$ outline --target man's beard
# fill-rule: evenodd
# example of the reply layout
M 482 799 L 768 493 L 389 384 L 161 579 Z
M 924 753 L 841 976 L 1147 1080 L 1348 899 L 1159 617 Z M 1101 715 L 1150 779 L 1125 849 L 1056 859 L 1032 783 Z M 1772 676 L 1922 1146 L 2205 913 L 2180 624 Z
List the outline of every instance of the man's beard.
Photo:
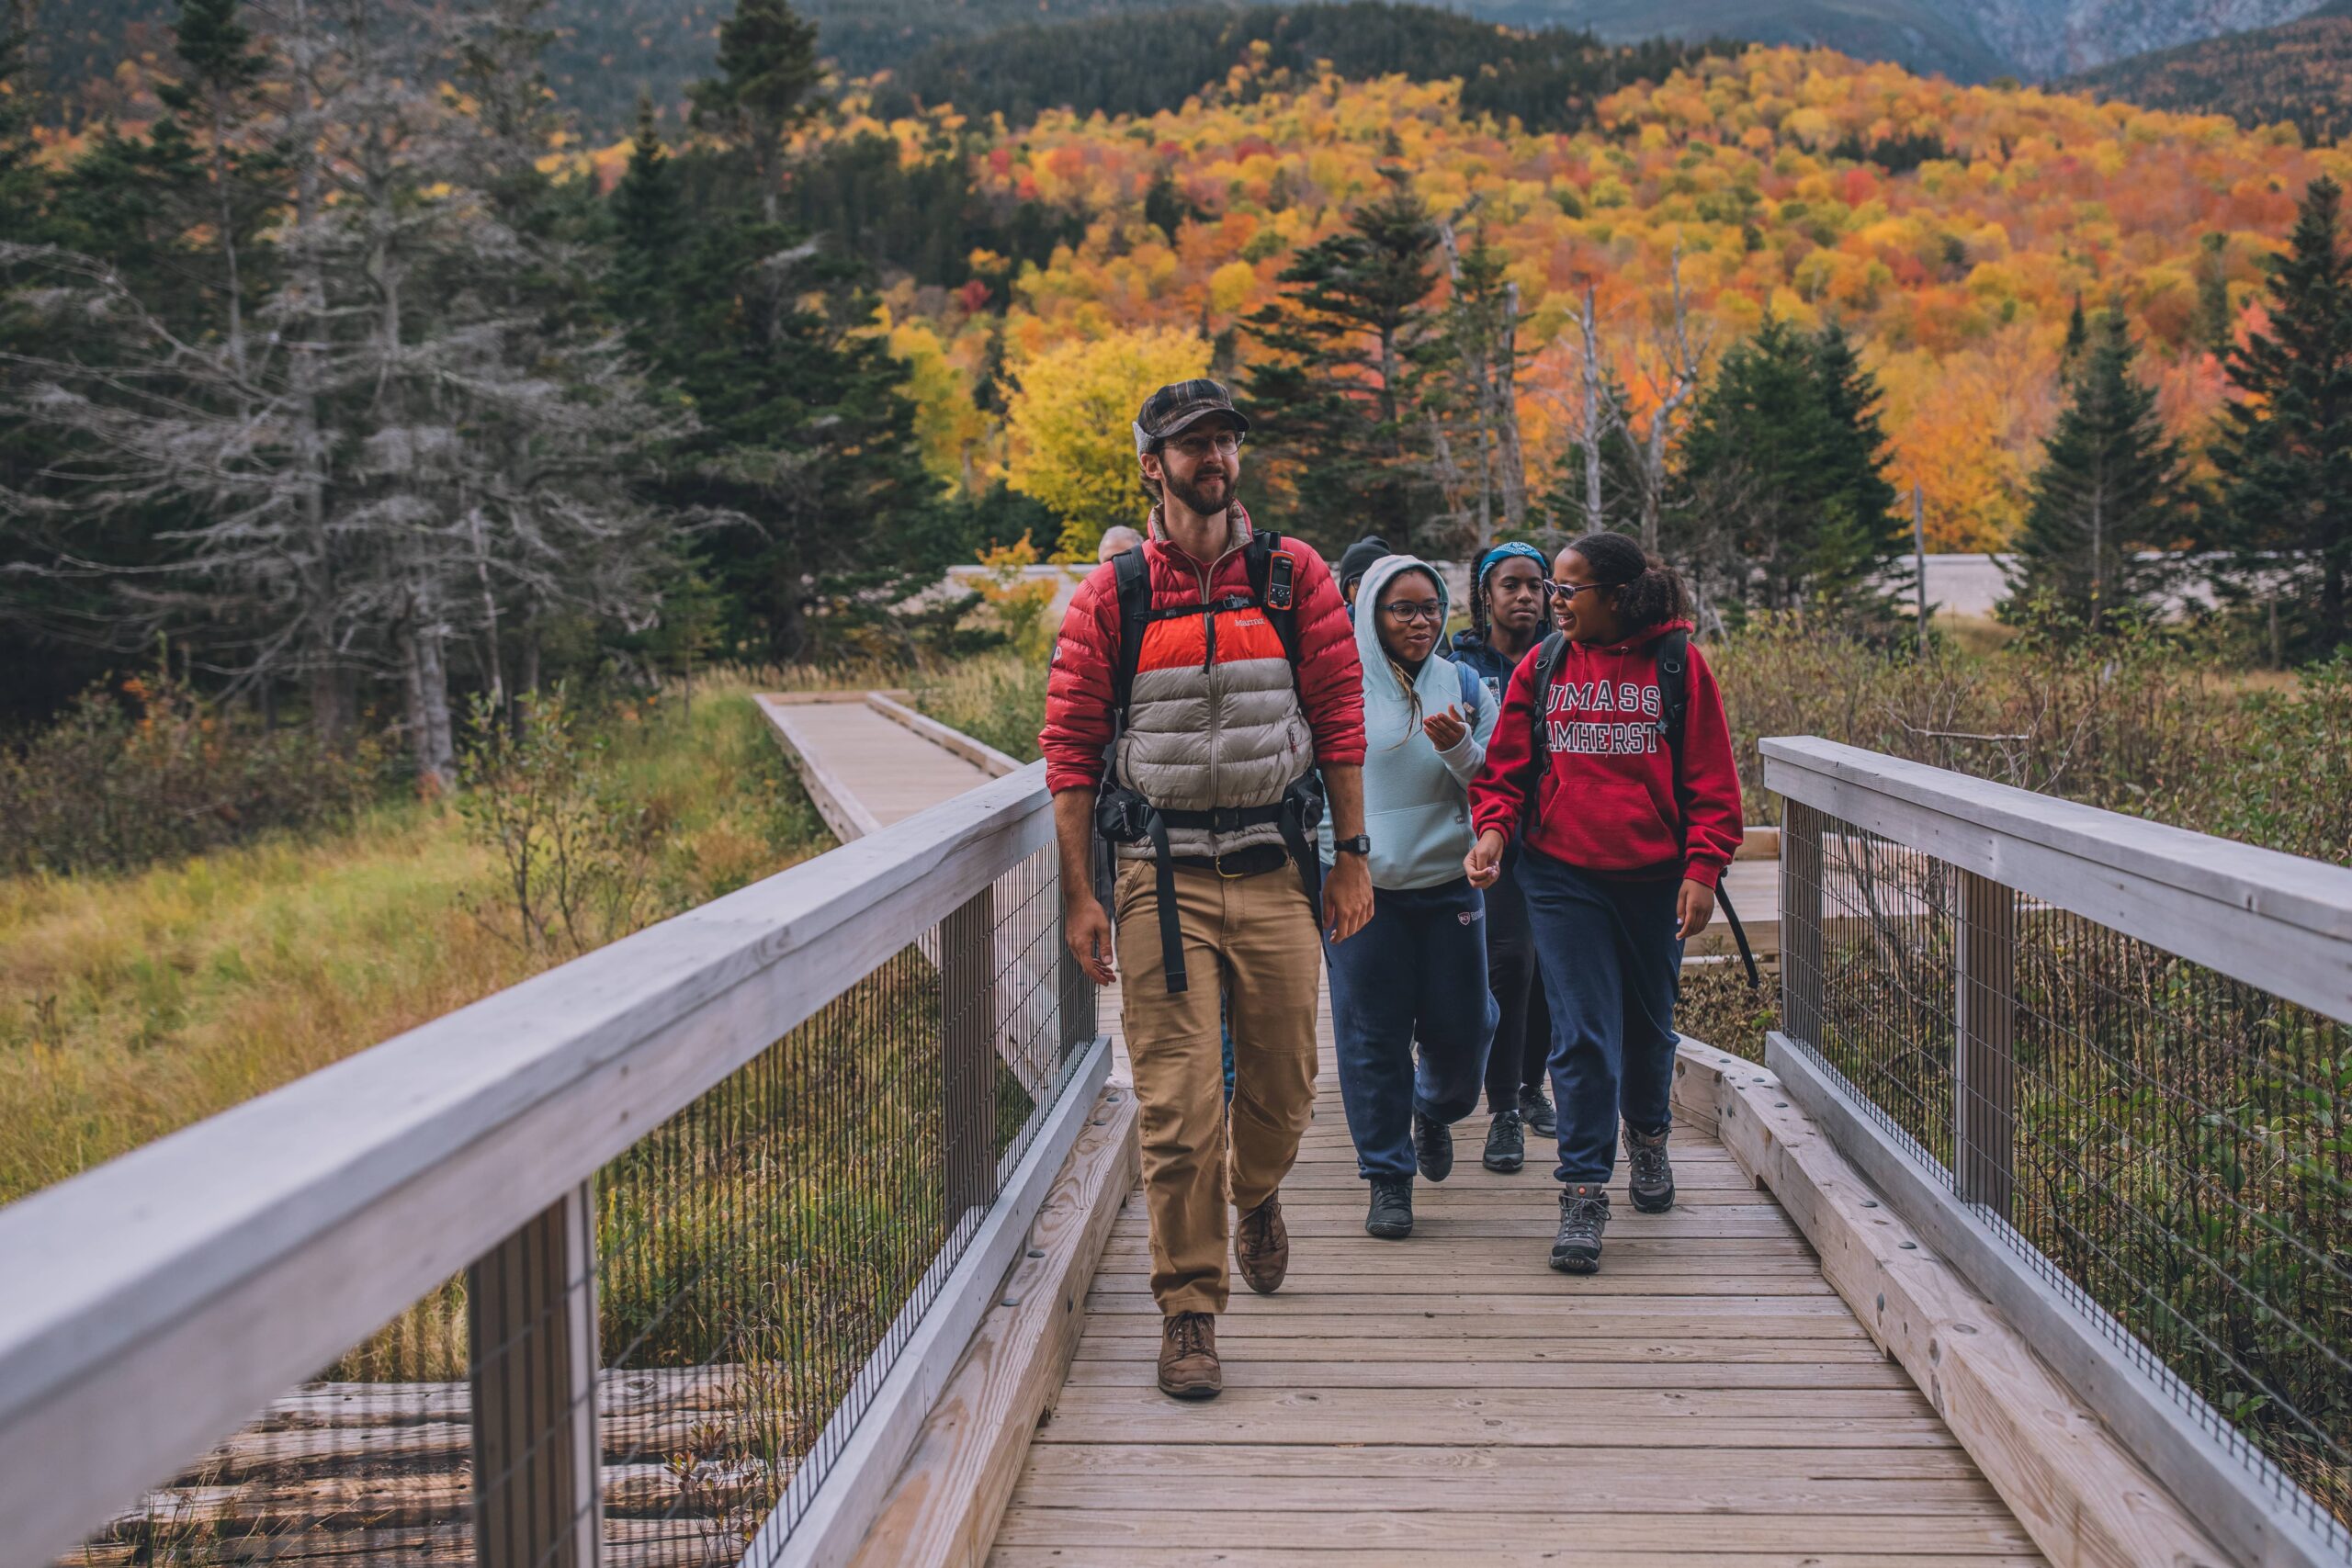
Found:
M 1215 515 L 1226 510 L 1233 500 L 1233 482 L 1230 475 L 1218 475 L 1217 495 L 1211 496 L 1193 485 L 1179 479 L 1171 473 L 1164 476 L 1168 495 L 1196 514 L 1204 516 Z

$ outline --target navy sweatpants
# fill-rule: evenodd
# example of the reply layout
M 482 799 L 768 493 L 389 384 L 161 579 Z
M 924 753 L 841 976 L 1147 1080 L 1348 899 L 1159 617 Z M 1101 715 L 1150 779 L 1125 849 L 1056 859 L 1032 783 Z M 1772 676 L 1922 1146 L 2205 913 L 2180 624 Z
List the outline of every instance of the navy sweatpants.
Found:
M 1558 1162 L 1555 1177 L 1563 1183 L 1601 1185 L 1613 1175 L 1620 1121 L 1645 1134 L 1668 1127 L 1676 1039 L 1672 1020 L 1681 953 L 1675 912 L 1679 878 L 1641 882 L 1608 881 L 1531 849 L 1522 854 L 1519 874 L 1554 1027 L 1550 1066 L 1557 1122 Z
M 1366 927 L 1341 943 L 1327 943 L 1337 1058 L 1345 1112 L 1363 1177 L 1410 1177 L 1416 1169 L 1409 1121 L 1414 1111 L 1448 1125 L 1470 1114 L 1478 1103 L 1487 1046 L 1496 1025 L 1496 1005 L 1487 987 L 1484 900 L 1464 877 L 1425 890 L 1374 889 L 1374 914 Z
M 1498 881 L 1487 891 L 1488 984 L 1498 1007 L 1498 1021 L 1485 1075 L 1487 1109 L 1492 1114 L 1519 1109 L 1521 1087 L 1547 1084 L 1553 1031 L 1517 871 L 1525 849 L 1515 842 L 1506 852 Z

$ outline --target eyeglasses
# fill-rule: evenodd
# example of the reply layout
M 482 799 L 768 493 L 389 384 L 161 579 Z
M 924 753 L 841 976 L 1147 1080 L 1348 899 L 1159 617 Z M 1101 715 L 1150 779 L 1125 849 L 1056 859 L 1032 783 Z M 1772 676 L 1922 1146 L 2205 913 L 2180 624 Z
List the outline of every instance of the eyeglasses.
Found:
M 1439 623 L 1444 615 L 1442 605 L 1433 600 L 1414 602 L 1393 602 L 1382 606 L 1385 612 L 1400 621 L 1408 624 L 1421 622 Z
M 1213 450 L 1224 457 L 1237 454 L 1242 444 L 1242 437 L 1236 432 L 1223 432 L 1213 436 L 1193 435 L 1169 443 L 1170 448 L 1189 459 L 1197 460 L 1207 456 Z

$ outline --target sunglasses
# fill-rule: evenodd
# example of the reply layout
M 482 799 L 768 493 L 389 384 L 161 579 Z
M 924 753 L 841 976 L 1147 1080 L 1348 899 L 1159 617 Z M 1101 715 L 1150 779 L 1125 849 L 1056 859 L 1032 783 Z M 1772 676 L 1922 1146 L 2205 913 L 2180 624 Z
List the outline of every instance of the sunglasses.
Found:
M 1573 600 L 1577 594 L 1589 591 L 1600 591 L 1613 588 L 1621 584 L 1610 583 L 1565 584 L 1546 579 L 1543 584 L 1548 598 L 1554 601 Z

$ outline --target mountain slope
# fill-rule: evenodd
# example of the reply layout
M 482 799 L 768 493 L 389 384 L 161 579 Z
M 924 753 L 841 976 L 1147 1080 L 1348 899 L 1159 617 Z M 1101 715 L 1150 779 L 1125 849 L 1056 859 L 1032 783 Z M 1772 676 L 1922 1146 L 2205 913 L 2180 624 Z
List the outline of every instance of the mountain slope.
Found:
M 2035 80 L 2097 66 L 2120 56 L 2286 21 L 2312 11 L 2318 0 L 1453 0 L 1457 11 L 1524 28 L 1590 28 L 1606 41 L 1732 39 L 1822 47 L 1973 83 L 2008 74 Z M 710 72 L 718 24 L 733 10 L 733 0 L 552 0 L 544 20 L 554 35 L 547 54 L 548 75 L 558 98 L 600 132 L 625 126 L 640 86 L 665 107 L 682 104 L 684 84 Z M 851 76 L 902 67 L 929 49 L 1065 21 L 1145 16 L 1185 6 L 1241 9 L 1241 0 L 797 0 L 799 8 L 820 25 L 822 51 Z M 118 66 L 168 69 L 175 0 L 42 0 L 37 41 L 51 98 L 44 117 L 75 125 L 125 108 Z
M 1661 36 L 1688 39 L 1735 38 L 1772 44 L 1828 47 L 1861 59 L 1895 61 L 1921 73 L 1941 73 L 1962 81 L 1980 81 L 2015 70 L 2013 64 L 1989 47 L 1964 17 L 1965 6 L 1925 0 L 1471 0 L 1469 9 L 1516 26 L 1564 25 L 1589 28 L 1606 40 L 1618 43 Z
M 2061 86 L 2168 111 L 2226 114 L 2242 125 L 2291 123 L 2308 142 L 2335 141 L 2352 130 L 2352 0 L 2335 0 L 2301 20 L 2139 55 L 2069 78 Z
M 2319 0 L 1470 0 L 1470 10 L 1526 25 L 1548 22 L 1591 28 L 1611 41 L 1640 36 L 1733 36 L 1770 42 L 1822 45 L 1865 59 L 1894 60 L 1914 70 L 1979 81 L 2006 73 L 2038 80 L 2097 66 L 2122 56 L 2286 21 L 2312 11 Z

